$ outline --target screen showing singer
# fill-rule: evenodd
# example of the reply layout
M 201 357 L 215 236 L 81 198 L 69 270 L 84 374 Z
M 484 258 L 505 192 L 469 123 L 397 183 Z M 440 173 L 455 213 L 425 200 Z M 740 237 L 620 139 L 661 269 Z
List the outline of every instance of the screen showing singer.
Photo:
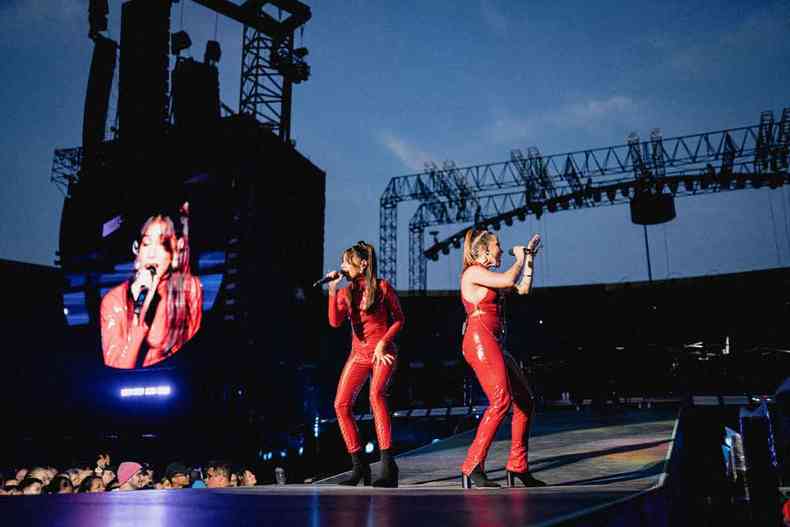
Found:
M 110 367 L 124 369 L 145 368 L 159 363 L 181 350 L 200 328 L 202 313 L 202 286 L 199 278 L 191 273 L 190 260 L 188 218 L 188 203 L 184 203 L 179 211 L 178 228 L 170 216 L 163 214 L 153 215 L 145 222 L 132 246 L 134 258 L 134 275 L 106 293 L 102 299 L 100 309 L 100 321 L 104 364 Z

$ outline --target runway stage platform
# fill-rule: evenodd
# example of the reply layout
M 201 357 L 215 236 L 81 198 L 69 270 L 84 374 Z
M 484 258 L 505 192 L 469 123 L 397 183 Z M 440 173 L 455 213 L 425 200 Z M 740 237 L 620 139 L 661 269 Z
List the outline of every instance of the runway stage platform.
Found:
M 637 514 L 642 525 L 659 523 L 663 514 L 659 501 L 651 499 L 663 486 L 673 442 L 677 410 L 656 408 L 639 410 L 624 410 L 612 415 L 598 415 L 570 410 L 538 414 L 530 443 L 530 464 L 535 475 L 552 486 L 543 488 L 461 489 L 459 467 L 475 430 L 471 430 L 396 457 L 401 473 L 399 489 L 337 486 L 342 474 L 311 484 L 263 486 L 217 490 L 197 489 L 75 495 L 0 497 L 0 514 L 4 525 L 90 525 L 119 526 L 210 525 L 362 526 L 429 525 L 489 526 L 608 525 L 608 518 L 621 525 L 626 516 Z M 486 465 L 489 476 L 504 485 L 504 468 L 509 446 L 509 423 L 504 423 L 492 448 Z M 378 467 L 373 464 L 374 478 Z

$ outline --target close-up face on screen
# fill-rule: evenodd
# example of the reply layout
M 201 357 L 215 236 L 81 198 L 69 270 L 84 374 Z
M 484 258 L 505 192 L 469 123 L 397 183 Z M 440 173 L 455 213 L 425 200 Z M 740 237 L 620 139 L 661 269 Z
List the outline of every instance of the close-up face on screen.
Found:
M 186 202 L 173 211 L 155 212 L 133 218 L 118 216 L 111 218 L 102 225 L 99 249 L 81 261 L 73 262 L 65 274 L 64 311 L 68 325 L 83 330 L 86 344 L 95 347 L 97 357 L 106 368 L 129 370 L 171 365 L 167 360 L 178 354 L 180 359 L 189 361 L 192 340 L 206 324 L 206 314 L 210 313 L 221 285 L 225 250 L 209 247 L 217 244 L 200 234 L 202 217 L 195 217 Z M 90 256 L 97 260 L 101 254 L 101 262 L 90 262 Z
M 104 365 L 115 368 L 128 369 L 151 366 L 160 363 L 181 350 L 199 329 L 202 316 L 202 286 L 199 278 L 191 273 L 189 258 L 189 240 L 185 216 L 178 221 L 182 226 L 181 232 L 177 233 L 173 220 L 166 215 L 154 215 L 146 221 L 133 245 L 135 256 L 132 275 L 102 296 L 99 317 Z

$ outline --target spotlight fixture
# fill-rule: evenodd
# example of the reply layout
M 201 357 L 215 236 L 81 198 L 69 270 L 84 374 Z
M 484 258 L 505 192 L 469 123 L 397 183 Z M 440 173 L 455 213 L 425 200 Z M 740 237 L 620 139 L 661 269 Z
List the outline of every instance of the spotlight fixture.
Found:
M 553 213 L 557 211 L 557 206 L 556 201 L 552 200 L 549 200 L 547 204 L 547 208 L 550 213 Z
M 501 223 L 498 221 L 497 221 L 492 224 L 494 225 L 492 225 L 495 231 L 499 231 L 501 228 Z
M 221 56 L 221 49 L 219 41 L 210 40 L 206 42 L 206 47 L 204 55 L 204 62 L 207 64 L 211 64 L 215 65 L 219 63 Z
M 446 244 L 442 244 L 441 250 L 442 254 L 447 255 L 449 254 L 449 248 Z
M 507 226 L 509 227 L 513 225 L 513 220 L 512 216 L 507 216 L 504 221 L 506 225 Z
M 607 197 L 612 204 L 615 201 L 616 197 L 616 189 L 615 189 L 611 187 L 606 190 Z
M 518 220 L 522 222 L 526 220 L 526 214 L 524 211 L 520 211 L 517 215 Z
M 461 244 L 460 239 L 456 238 L 453 238 L 452 243 L 452 244 L 455 249 L 459 249 Z
M 177 56 L 179 56 L 181 52 L 191 47 L 192 43 L 191 39 L 186 31 L 181 30 L 175 33 L 171 34 L 171 53 Z
M 629 196 L 630 189 L 628 185 L 624 185 L 621 189 L 621 194 L 624 198 L 628 198 Z

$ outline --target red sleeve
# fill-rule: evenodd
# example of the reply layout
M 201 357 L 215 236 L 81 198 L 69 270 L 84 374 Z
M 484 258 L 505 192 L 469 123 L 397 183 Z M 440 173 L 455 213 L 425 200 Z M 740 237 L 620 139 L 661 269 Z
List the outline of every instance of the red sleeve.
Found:
M 382 339 L 386 343 L 390 343 L 401 329 L 405 323 L 405 318 L 401 309 L 398 297 L 391 285 L 386 281 L 382 279 L 382 288 L 383 298 L 392 322 Z
M 336 328 L 340 326 L 348 316 L 349 310 L 349 306 L 344 291 L 348 291 L 344 288 L 343 290 L 329 293 L 328 304 L 328 319 L 331 326 Z
M 138 326 L 133 324 L 130 326 L 126 310 L 127 306 L 125 299 L 126 289 L 122 284 L 108 292 L 102 300 L 100 308 L 100 320 L 103 355 L 105 365 L 116 368 L 131 369 L 135 367 L 142 343 L 148 332 L 148 328 L 145 324 Z

